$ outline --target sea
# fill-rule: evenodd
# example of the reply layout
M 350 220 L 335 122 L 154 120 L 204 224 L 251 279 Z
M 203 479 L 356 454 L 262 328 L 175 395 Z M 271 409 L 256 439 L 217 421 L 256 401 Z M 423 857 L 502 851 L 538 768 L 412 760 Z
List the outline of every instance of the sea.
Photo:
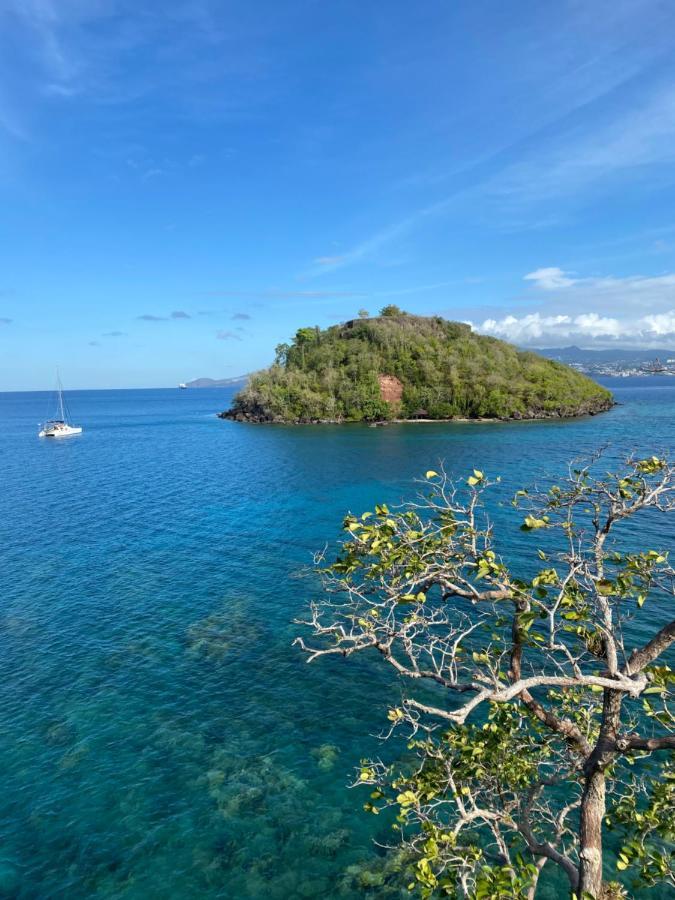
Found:
M 37 439 L 38 427 L 54 401 L 47 393 L 0 393 L 0 898 L 151 899 L 405 897 L 405 883 L 391 879 L 391 862 L 384 847 L 395 839 L 389 822 L 362 811 L 366 796 L 349 786 L 360 759 L 384 752 L 380 740 L 388 705 L 400 698 L 401 686 L 375 659 L 323 659 L 309 665 L 293 641 L 304 613 L 319 586 L 307 571 L 314 552 L 338 540 L 343 516 L 412 497 L 424 472 L 442 463 L 460 479 L 476 468 L 501 479 L 490 510 L 496 523 L 510 530 L 500 546 L 515 566 L 531 557 L 534 538 L 517 531 L 507 499 L 517 489 L 564 473 L 568 463 L 604 450 L 600 465 L 610 469 L 627 454 L 672 454 L 675 444 L 675 378 L 604 378 L 619 404 L 607 414 L 567 421 L 318 426 L 258 426 L 220 420 L 215 415 L 232 401 L 232 389 L 75 390 L 66 394 L 73 422 L 85 427 L 81 436 L 55 441 Z M 636 548 L 672 549 L 675 521 L 652 515 L 626 535 Z M 634 895 L 666 898 L 666 888 Z M 562 896 L 554 885 L 540 896 Z

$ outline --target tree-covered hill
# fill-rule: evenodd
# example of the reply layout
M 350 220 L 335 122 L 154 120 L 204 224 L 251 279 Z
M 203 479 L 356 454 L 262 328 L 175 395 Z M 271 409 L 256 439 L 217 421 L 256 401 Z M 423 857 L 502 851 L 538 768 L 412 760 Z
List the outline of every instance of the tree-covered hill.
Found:
M 278 345 L 274 365 L 253 375 L 245 388 L 235 396 L 232 409 L 222 414 L 223 418 L 263 422 L 323 422 L 418 418 L 531 418 L 591 414 L 607 409 L 614 403 L 609 391 L 565 365 L 519 349 L 502 341 L 473 333 L 468 325 L 433 317 L 427 318 L 405 314 L 394 308 L 386 308 L 378 318 L 361 318 L 325 329 L 300 328 L 291 344 Z

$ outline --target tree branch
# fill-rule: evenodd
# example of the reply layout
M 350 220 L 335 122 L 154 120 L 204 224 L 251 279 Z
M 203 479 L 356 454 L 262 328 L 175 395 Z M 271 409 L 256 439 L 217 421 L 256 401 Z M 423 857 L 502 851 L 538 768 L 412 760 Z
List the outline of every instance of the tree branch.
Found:
M 523 690 L 520 696 L 524 704 L 541 722 L 560 735 L 571 745 L 585 755 L 589 754 L 593 749 L 578 727 L 568 719 L 557 717 L 534 698 L 528 690 Z
M 412 699 L 405 700 L 405 704 L 418 710 L 462 725 L 474 709 L 485 701 L 504 703 L 510 701 L 529 688 L 542 687 L 586 687 L 597 686 L 617 692 L 627 693 L 637 698 L 647 684 L 645 676 L 640 681 L 621 677 L 613 679 L 598 676 L 567 677 L 559 676 L 533 676 L 518 681 L 502 688 L 484 688 L 473 698 L 458 709 L 450 711 L 428 706 Z
M 675 619 L 667 624 L 645 645 L 641 648 L 633 651 L 625 667 L 625 673 L 629 675 L 637 673 L 641 671 L 649 664 L 659 657 L 669 646 L 675 642 Z
M 627 735 L 617 737 L 613 745 L 610 749 L 623 753 L 635 751 L 652 751 L 664 749 L 675 749 L 675 735 L 649 738 L 644 738 L 637 735 Z
M 525 816 L 522 821 L 517 824 L 517 828 L 524 837 L 530 851 L 536 856 L 544 856 L 554 862 L 561 867 L 569 879 L 572 890 L 576 892 L 579 880 L 579 873 L 575 864 L 566 856 L 557 850 L 552 845 L 547 842 L 538 842 L 532 832 L 528 821 Z

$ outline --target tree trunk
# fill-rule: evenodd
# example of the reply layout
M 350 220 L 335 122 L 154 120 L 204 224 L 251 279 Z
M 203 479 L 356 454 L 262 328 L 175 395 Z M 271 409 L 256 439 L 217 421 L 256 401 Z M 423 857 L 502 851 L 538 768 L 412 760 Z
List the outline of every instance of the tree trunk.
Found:
M 603 853 L 602 848 L 602 827 L 606 807 L 605 784 L 604 772 L 598 769 L 587 775 L 581 806 L 580 829 L 580 874 L 578 894 L 580 900 L 588 895 L 598 900 L 602 897 L 602 887 L 603 883 L 602 872 Z

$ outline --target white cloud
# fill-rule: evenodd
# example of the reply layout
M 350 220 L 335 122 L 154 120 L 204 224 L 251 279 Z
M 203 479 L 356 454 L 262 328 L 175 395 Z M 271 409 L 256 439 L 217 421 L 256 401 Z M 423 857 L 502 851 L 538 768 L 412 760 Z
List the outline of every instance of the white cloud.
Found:
M 553 290 L 570 286 L 576 282 L 569 277 L 559 267 L 546 267 L 540 268 L 524 276 L 524 280 L 534 282 L 535 286 L 545 290 Z
M 577 316 L 574 320 L 574 326 L 585 334 L 594 338 L 599 337 L 620 337 L 623 333 L 623 329 L 621 324 L 617 318 L 603 317 L 594 312 Z
M 571 316 L 563 314 L 546 316 L 537 312 L 518 317 L 510 314 L 501 319 L 488 318 L 479 324 L 470 323 L 475 331 L 488 334 L 521 345 L 544 346 L 558 346 L 561 342 L 579 344 L 583 346 L 605 346 L 622 344 L 634 346 L 655 346 L 658 342 L 675 345 L 675 308 L 667 313 L 620 320 L 614 317 L 602 316 L 595 312 Z
M 655 276 L 633 275 L 620 278 L 609 276 L 574 278 L 567 272 L 557 267 L 539 269 L 525 276 L 524 280 L 533 282 L 536 287 L 555 294 L 550 303 L 558 301 L 565 304 L 565 313 L 570 313 L 570 306 L 575 307 L 578 313 L 586 313 L 589 309 L 614 315 L 632 310 L 644 313 L 646 308 L 652 313 L 660 313 L 675 307 L 675 274 L 667 273 Z
M 500 320 L 492 319 L 486 319 L 480 326 L 473 326 L 476 330 L 518 343 L 529 343 L 540 338 L 544 335 L 570 323 L 570 319 L 567 315 L 541 316 L 538 312 L 520 317 L 509 315 Z
M 671 335 L 675 333 L 675 309 L 665 313 L 645 316 L 643 320 L 650 330 L 655 335 Z
M 538 290 L 548 293 L 545 307 L 522 315 L 506 314 L 501 318 L 493 316 L 480 323 L 471 323 L 474 330 L 527 346 L 553 346 L 570 343 L 596 347 L 618 345 L 649 347 L 675 345 L 675 274 L 668 273 L 656 276 L 635 275 L 619 278 L 612 276 L 573 278 L 560 267 L 538 268 L 524 277 Z

